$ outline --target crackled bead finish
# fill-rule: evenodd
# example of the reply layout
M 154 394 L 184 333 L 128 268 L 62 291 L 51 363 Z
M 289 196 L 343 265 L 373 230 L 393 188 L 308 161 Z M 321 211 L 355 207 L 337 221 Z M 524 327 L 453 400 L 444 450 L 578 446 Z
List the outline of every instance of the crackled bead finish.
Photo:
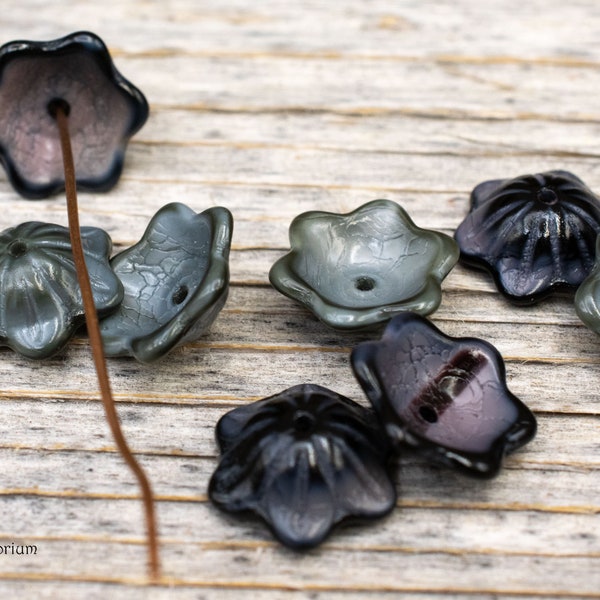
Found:
M 346 215 L 314 211 L 302 214 L 295 218 L 290 227 L 291 251 L 274 264 L 269 275 L 272 285 L 285 295 L 304 304 L 329 326 L 340 329 L 360 328 L 388 320 L 395 314 L 409 310 L 428 315 L 439 306 L 441 299 L 441 282 L 458 260 L 459 251 L 455 242 L 446 235 L 417 227 L 399 204 L 386 200 L 375 200 Z
M 29 222 L 0 232 L 0 345 L 7 346 L 29 358 L 39 359 L 48 357 L 60 350 L 84 321 L 84 311 L 71 249 L 69 230 L 59 225 L 37 222 Z M 100 315 L 115 309 L 123 297 L 123 288 L 109 265 L 111 242 L 109 236 L 101 229 L 82 226 L 81 233 L 85 257 L 97 309 Z
M 583 282 L 577 290 L 575 297 L 575 305 L 576 311 L 579 317 L 587 327 L 596 333 L 600 335 L 600 236 L 598 236 L 596 244 L 596 262 L 589 276 Z
M 380 341 L 359 344 L 353 351 L 351 359 L 354 372 L 382 421 L 390 438 L 398 448 L 403 443 L 419 449 L 431 458 L 479 477 L 492 477 L 498 472 L 504 455 L 530 441 L 536 433 L 536 421 L 529 409 L 509 391 L 506 385 L 504 364 L 497 350 L 487 342 L 474 338 L 452 338 L 445 335 L 425 319 L 415 314 L 407 313 L 396 317 L 388 324 Z
M 375 518 L 388 513 L 395 504 L 395 488 L 388 475 L 387 464 L 389 445 L 379 429 L 374 415 L 371 411 L 332 391 L 316 385 L 305 384 L 292 387 L 276 395 L 233 410 L 222 417 L 217 426 L 217 438 L 222 454 L 220 462 L 210 481 L 209 496 L 220 508 L 229 511 L 253 511 L 266 521 L 281 542 L 293 548 L 305 548 L 317 545 L 327 536 L 333 526 L 348 517 Z
M 554 292 L 573 290 L 588 276 L 594 263 L 596 238 L 600 230 L 600 201 L 578 177 L 566 171 L 551 171 L 546 173 L 527 175 L 511 179 L 487 181 L 478 185 L 471 194 L 471 206 L 469 214 L 456 230 L 455 237 L 461 249 L 461 259 L 473 266 L 486 269 L 492 274 L 500 291 L 512 302 L 518 304 L 530 304 L 540 300 Z
M 124 299 L 117 311 L 102 321 L 100 325 L 106 354 L 110 356 L 130 355 L 142 362 L 153 362 L 180 344 L 200 337 L 212 323 L 225 303 L 229 285 L 229 266 L 228 261 L 233 224 L 231 213 L 224 207 L 214 207 L 198 214 L 183 204 L 171 203 L 159 210 L 149 224 L 140 242 L 111 259 L 111 266 L 124 285 Z
M 105 190 L 111 188 L 120 177 L 127 141 L 147 121 L 148 105 L 142 93 L 116 71 L 105 44 L 93 33 L 77 32 L 57 40 L 46 42 L 14 41 L 0 47 L 0 158 L 15 189 L 27 198 L 43 198 L 64 188 L 64 175 L 61 149 L 57 126 L 49 108 L 50 102 L 58 100 L 65 101 L 69 108 L 69 126 L 78 188 L 90 190 Z

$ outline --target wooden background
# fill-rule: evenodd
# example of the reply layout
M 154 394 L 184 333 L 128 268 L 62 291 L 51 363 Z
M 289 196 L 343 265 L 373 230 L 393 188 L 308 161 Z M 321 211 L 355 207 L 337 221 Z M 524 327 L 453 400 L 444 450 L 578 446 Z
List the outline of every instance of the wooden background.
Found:
M 108 195 L 81 194 L 82 224 L 105 227 L 119 250 L 137 241 L 154 212 L 169 201 L 181 201 L 198 211 L 219 204 L 234 214 L 230 299 L 208 335 L 149 368 L 123 358 L 109 364 L 125 433 L 152 480 L 157 495 L 164 581 L 153 589 L 146 587 L 144 527 L 136 483 L 116 451 L 104 419 L 86 338 L 78 337 L 58 358 L 31 363 L 6 349 L 0 351 L 0 544 L 37 544 L 37 556 L 0 555 L 0 593 L 14 598 L 334 599 L 378 597 L 429 598 L 600 598 L 600 428 L 599 419 L 600 339 L 581 325 L 570 299 L 551 300 L 531 309 L 514 308 L 501 299 L 485 275 L 457 267 L 445 281 L 442 304 L 431 320 L 449 335 L 482 337 L 495 344 L 506 359 L 509 387 L 536 412 L 540 429 L 534 442 L 507 459 L 501 476 L 489 482 L 474 481 L 406 454 L 397 469 L 398 509 L 378 523 L 340 528 L 319 548 L 301 555 L 282 548 L 258 521 L 222 514 L 206 500 L 207 482 L 217 462 L 214 424 L 227 410 L 305 381 L 323 385 L 366 403 L 349 367 L 349 350 L 358 342 L 380 334 L 336 334 L 268 285 L 268 269 L 288 249 L 287 228 L 293 216 L 312 208 L 345 213 L 378 196 L 399 202 L 419 225 L 451 234 L 467 212 L 469 191 L 482 180 L 560 168 L 571 170 L 600 193 L 600 5 L 594 0 L 419 1 L 407 0 L 282 1 L 122 0 L 102 2 L 6 0 L 0 14 L 1 41 L 53 39 L 79 29 L 91 29 L 106 41 L 121 72 L 147 94 L 152 117 L 131 143 L 122 180 Z M 63 196 L 35 203 L 18 198 L 2 173 L 0 177 L 1 229 L 32 219 L 66 224 Z

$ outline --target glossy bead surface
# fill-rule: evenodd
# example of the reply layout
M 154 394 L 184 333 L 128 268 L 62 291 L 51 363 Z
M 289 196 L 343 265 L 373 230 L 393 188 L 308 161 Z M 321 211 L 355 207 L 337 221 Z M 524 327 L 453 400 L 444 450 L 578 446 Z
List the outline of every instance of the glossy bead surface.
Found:
M 468 264 L 488 270 L 493 276 L 500 291 L 512 302 L 518 304 L 532 304 L 557 291 L 574 291 L 589 273 L 594 263 L 596 237 L 600 231 L 600 201 L 578 177 L 566 171 L 551 171 L 546 173 L 518 177 L 514 179 L 494 180 L 479 184 L 472 192 L 470 212 L 457 229 L 455 236 L 461 250 L 461 259 Z
M 293 548 L 305 548 L 317 545 L 327 536 L 333 526 L 348 517 L 373 518 L 383 516 L 395 506 L 395 488 L 388 475 L 387 464 L 389 445 L 382 435 L 373 412 L 328 389 L 316 385 L 306 384 L 293 387 L 273 396 L 233 410 L 222 417 L 217 426 L 217 438 L 222 454 L 219 465 L 210 481 L 209 496 L 221 509 L 234 512 L 252 510 L 266 521 L 281 542 Z
M 139 243 L 117 255 L 111 261 L 111 266 L 124 286 L 124 299 L 116 312 L 101 321 L 100 326 L 106 354 L 110 356 L 130 355 L 142 362 L 152 362 L 179 345 L 197 338 L 211 325 L 226 301 L 229 287 L 229 266 L 228 261 L 233 225 L 231 213 L 225 208 L 214 207 L 198 214 L 181 203 L 171 203 L 159 210 L 150 222 Z
M 295 218 L 290 227 L 291 251 L 274 264 L 269 275 L 272 285 L 285 295 L 304 304 L 329 326 L 341 329 L 361 328 L 388 320 L 395 314 L 409 310 L 428 315 L 439 306 L 441 299 L 441 282 L 457 261 L 459 252 L 456 243 L 446 235 L 417 227 L 399 204 L 386 200 L 374 200 L 347 214 L 338 214 L 315 211 L 304 213 Z
M 0 345 L 8 346 L 26 357 L 38 359 L 49 357 L 61 349 L 84 321 L 84 312 L 71 247 L 69 230 L 59 225 L 37 222 L 29 222 L 0 232 Z M 81 227 L 81 233 L 86 263 L 89 273 L 95 303 L 99 314 L 103 315 L 115 309 L 123 297 L 122 285 L 109 266 L 109 257 L 112 243 L 109 237 L 101 228 Z
M 587 327 L 596 333 L 600 335 L 600 237 L 598 235 L 596 249 L 596 262 L 590 274 L 582 283 L 577 290 L 575 297 L 575 305 L 576 311 L 579 317 Z
M 148 105 L 142 93 L 116 71 L 105 44 L 93 33 L 77 32 L 57 40 L 46 42 L 18 41 L 8 43 L 0 48 L 0 158 L 15 189 L 26 198 L 44 198 L 65 188 L 62 155 L 57 125 L 49 107 L 53 101 L 64 101 L 68 107 L 70 133 L 78 188 L 85 190 L 107 190 L 116 183 L 121 173 L 127 141 L 147 121 Z
M 396 316 L 388 325 L 380 341 L 359 344 L 353 351 L 351 359 L 354 372 L 379 416 L 392 442 L 398 447 L 404 444 L 417 448 L 428 457 L 476 476 L 491 477 L 498 472 L 504 455 L 528 442 L 535 435 L 536 421 L 529 409 L 509 391 L 506 385 L 504 364 L 497 350 L 487 342 L 474 338 L 452 338 L 444 334 L 425 319 L 413 313 Z

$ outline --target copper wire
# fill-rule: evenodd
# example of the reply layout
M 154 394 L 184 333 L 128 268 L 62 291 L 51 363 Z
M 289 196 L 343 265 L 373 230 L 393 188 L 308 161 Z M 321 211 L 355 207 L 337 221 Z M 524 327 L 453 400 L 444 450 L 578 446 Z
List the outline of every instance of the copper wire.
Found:
M 52 113 L 56 120 L 58 126 L 63 157 L 68 218 L 72 249 L 85 315 L 85 319 L 106 418 L 119 451 L 136 478 L 141 489 L 147 529 L 148 565 L 151 578 L 158 581 L 160 575 L 160 564 L 158 552 L 158 541 L 153 492 L 145 472 L 132 453 L 122 432 L 112 393 L 96 309 L 82 245 L 79 221 L 75 172 L 68 122 L 68 103 L 55 102 L 52 107 Z

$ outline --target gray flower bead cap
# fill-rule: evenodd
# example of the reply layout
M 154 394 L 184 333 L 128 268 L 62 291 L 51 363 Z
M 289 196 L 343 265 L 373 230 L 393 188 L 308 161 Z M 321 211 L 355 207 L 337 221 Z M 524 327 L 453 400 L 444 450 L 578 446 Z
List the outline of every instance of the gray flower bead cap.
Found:
M 576 311 L 579 317 L 588 328 L 600 335 L 600 234 L 596 240 L 596 259 L 593 267 L 587 278 L 586 277 L 577 290 L 574 301 Z
M 182 203 L 172 203 L 161 208 L 151 220 L 140 242 L 114 257 L 110 264 L 124 285 L 124 299 L 117 311 L 100 323 L 106 355 L 111 356 L 131 355 L 141 362 L 152 362 L 179 345 L 198 338 L 211 325 L 226 301 L 229 283 L 229 266 L 228 261 L 233 225 L 232 214 L 224 207 L 214 207 L 197 214 Z
M 272 285 L 283 294 L 303 304 L 329 326 L 339 329 L 352 329 L 366 327 L 388 320 L 398 313 L 410 310 L 425 315 L 435 311 L 441 302 L 441 282 L 458 260 L 459 248 L 450 236 L 417 227 L 403 208 L 394 202 L 382 199 L 372 201 L 347 214 L 312 211 L 297 216 L 291 224 L 289 231 L 291 250 L 271 267 L 269 277 Z
M 29 358 L 38 359 L 49 357 L 61 349 L 84 321 L 84 311 L 71 249 L 69 230 L 59 225 L 37 222 L 28 222 L 0 232 L 0 345 L 7 346 Z M 115 309 L 123 297 L 122 285 L 109 266 L 109 258 L 112 246 L 109 236 L 101 229 L 90 227 L 81 227 L 81 233 L 86 263 L 89 273 L 94 298 L 99 315 L 103 315 Z

